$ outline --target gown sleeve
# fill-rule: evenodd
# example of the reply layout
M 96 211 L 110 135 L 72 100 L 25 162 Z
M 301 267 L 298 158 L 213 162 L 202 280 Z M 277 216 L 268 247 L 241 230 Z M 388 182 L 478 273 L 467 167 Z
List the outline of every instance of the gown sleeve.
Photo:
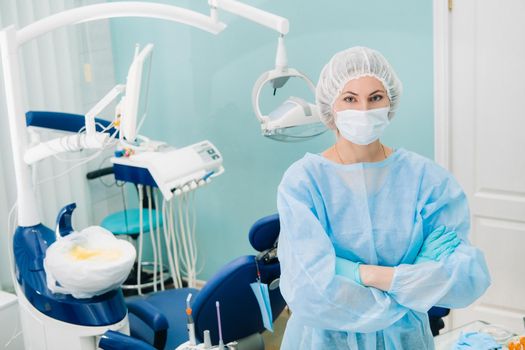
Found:
M 335 251 L 332 243 L 318 218 L 312 196 L 312 182 L 295 175 L 289 176 L 285 175 L 278 189 L 278 209 L 280 218 L 281 230 L 278 247 L 278 255 L 281 267 L 280 289 L 282 294 L 295 316 L 304 324 L 312 327 L 330 330 L 367 333 L 385 329 L 400 319 L 408 312 L 407 308 L 401 306 L 388 294 L 377 289 L 364 287 L 347 278 L 335 275 Z
M 446 227 L 446 231 L 455 230 L 462 242 L 456 249 L 454 253 L 438 262 L 427 262 L 414 265 L 404 264 L 396 267 L 389 294 L 400 304 L 416 311 L 425 312 L 433 306 L 440 306 L 450 308 L 461 308 L 469 305 L 482 295 L 491 283 L 490 277 L 483 253 L 478 249 L 471 245 L 468 239 L 470 227 L 470 219 L 468 203 L 464 192 L 454 178 L 445 169 L 439 169 L 443 175 L 437 185 L 429 186 L 428 194 L 424 195 L 424 203 L 420 211 L 425 237 L 436 228 L 442 225 Z

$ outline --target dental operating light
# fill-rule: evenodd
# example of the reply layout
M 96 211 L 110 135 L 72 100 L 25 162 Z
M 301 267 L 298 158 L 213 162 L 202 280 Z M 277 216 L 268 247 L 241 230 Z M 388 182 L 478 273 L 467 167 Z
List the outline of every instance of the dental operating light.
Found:
M 312 81 L 304 74 L 293 68 L 289 68 L 287 62 L 287 58 L 283 35 L 278 38 L 278 44 L 274 69 L 263 73 L 257 80 L 252 91 L 252 103 L 255 114 L 260 123 L 263 136 L 279 141 L 294 142 L 306 140 L 324 133 L 327 129 L 321 122 L 318 107 L 314 104 L 308 102 L 301 98 L 292 96 L 287 99 L 278 107 L 270 113 L 263 115 L 260 106 L 261 91 L 266 84 L 271 84 L 274 97 L 277 90 L 281 88 L 292 78 L 298 78 L 304 81 L 310 90 L 315 94 L 315 87 Z
M 262 114 L 259 103 L 262 88 L 265 84 L 270 83 L 275 94 L 277 89 L 281 88 L 292 78 L 299 78 L 305 81 L 309 88 L 315 93 L 315 86 L 307 76 L 297 70 L 289 67 L 284 42 L 284 36 L 289 32 L 289 24 L 287 19 L 271 14 L 236 1 L 226 0 L 209 0 L 212 18 L 217 18 L 216 8 L 219 8 L 273 29 L 279 33 L 275 64 L 275 68 L 262 74 L 256 82 L 252 91 L 252 103 L 255 115 L 260 122 L 263 135 L 274 140 L 291 142 L 306 140 L 324 133 L 327 129 L 320 121 L 318 109 L 314 104 L 305 101 L 297 97 L 290 98 L 282 103 L 277 109 L 267 115 Z

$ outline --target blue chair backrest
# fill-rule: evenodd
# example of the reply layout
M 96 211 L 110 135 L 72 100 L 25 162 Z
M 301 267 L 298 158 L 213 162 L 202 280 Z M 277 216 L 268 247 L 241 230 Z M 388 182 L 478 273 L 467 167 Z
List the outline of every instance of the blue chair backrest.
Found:
M 216 311 L 216 301 L 220 301 L 223 339 L 225 343 L 243 338 L 250 335 L 264 331 L 264 327 L 259 306 L 250 284 L 256 281 L 257 276 L 256 257 L 252 255 L 239 257 L 226 265 L 210 279 L 196 297 L 192 305 L 196 332 L 199 337 L 206 330 L 210 330 L 211 337 L 214 344 L 218 343 L 218 331 Z M 273 215 L 262 219 L 254 224 L 250 233 L 250 241 L 256 250 L 265 250 L 273 246 L 279 233 L 278 216 Z M 261 282 L 269 284 L 280 277 L 280 265 L 276 259 L 268 262 L 258 261 L 259 270 L 261 275 Z M 270 291 L 270 299 L 272 310 L 272 315 L 275 320 L 283 310 L 286 304 L 278 288 Z M 257 246 L 252 242 L 252 231 L 260 232 L 253 236 L 254 241 L 258 242 Z
M 277 213 L 262 218 L 256 221 L 252 226 L 249 232 L 249 241 L 253 248 L 260 252 L 272 248 L 277 240 L 279 236 L 280 232 L 280 225 L 279 216 Z

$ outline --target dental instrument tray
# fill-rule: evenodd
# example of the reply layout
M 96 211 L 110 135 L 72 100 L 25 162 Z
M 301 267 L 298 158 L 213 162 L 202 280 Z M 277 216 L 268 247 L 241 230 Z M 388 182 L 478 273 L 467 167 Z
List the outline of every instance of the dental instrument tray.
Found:
M 222 174 L 224 170 L 222 166 L 222 156 L 216 147 L 209 141 L 205 140 L 183 148 L 177 149 L 164 145 L 154 150 L 139 151 L 128 156 L 112 157 L 112 161 L 116 180 L 151 186 L 158 187 L 166 201 L 171 199 L 175 195 L 190 191 L 209 182 L 211 178 Z

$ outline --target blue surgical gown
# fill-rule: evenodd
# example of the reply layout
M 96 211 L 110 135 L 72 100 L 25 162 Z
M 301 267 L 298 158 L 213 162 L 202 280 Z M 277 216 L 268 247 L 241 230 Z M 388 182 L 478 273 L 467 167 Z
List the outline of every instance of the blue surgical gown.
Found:
M 432 161 L 410 151 L 398 149 L 385 160 L 371 163 L 337 164 L 320 155 L 308 153 L 286 171 L 278 188 L 278 209 L 280 217 L 281 231 L 278 247 L 278 255 L 281 265 L 281 291 L 292 312 L 285 333 L 281 349 L 371 349 L 399 350 L 404 349 L 435 349 L 426 312 L 433 306 L 452 308 L 466 307 L 482 295 L 491 282 L 483 253 L 468 242 L 469 212 L 466 196 L 452 175 Z M 373 288 L 361 286 L 349 279 L 335 274 L 335 256 L 366 264 L 395 267 L 391 289 L 386 292 Z M 413 263 L 427 235 L 441 225 L 456 231 L 462 242 L 450 256 L 438 262 Z

